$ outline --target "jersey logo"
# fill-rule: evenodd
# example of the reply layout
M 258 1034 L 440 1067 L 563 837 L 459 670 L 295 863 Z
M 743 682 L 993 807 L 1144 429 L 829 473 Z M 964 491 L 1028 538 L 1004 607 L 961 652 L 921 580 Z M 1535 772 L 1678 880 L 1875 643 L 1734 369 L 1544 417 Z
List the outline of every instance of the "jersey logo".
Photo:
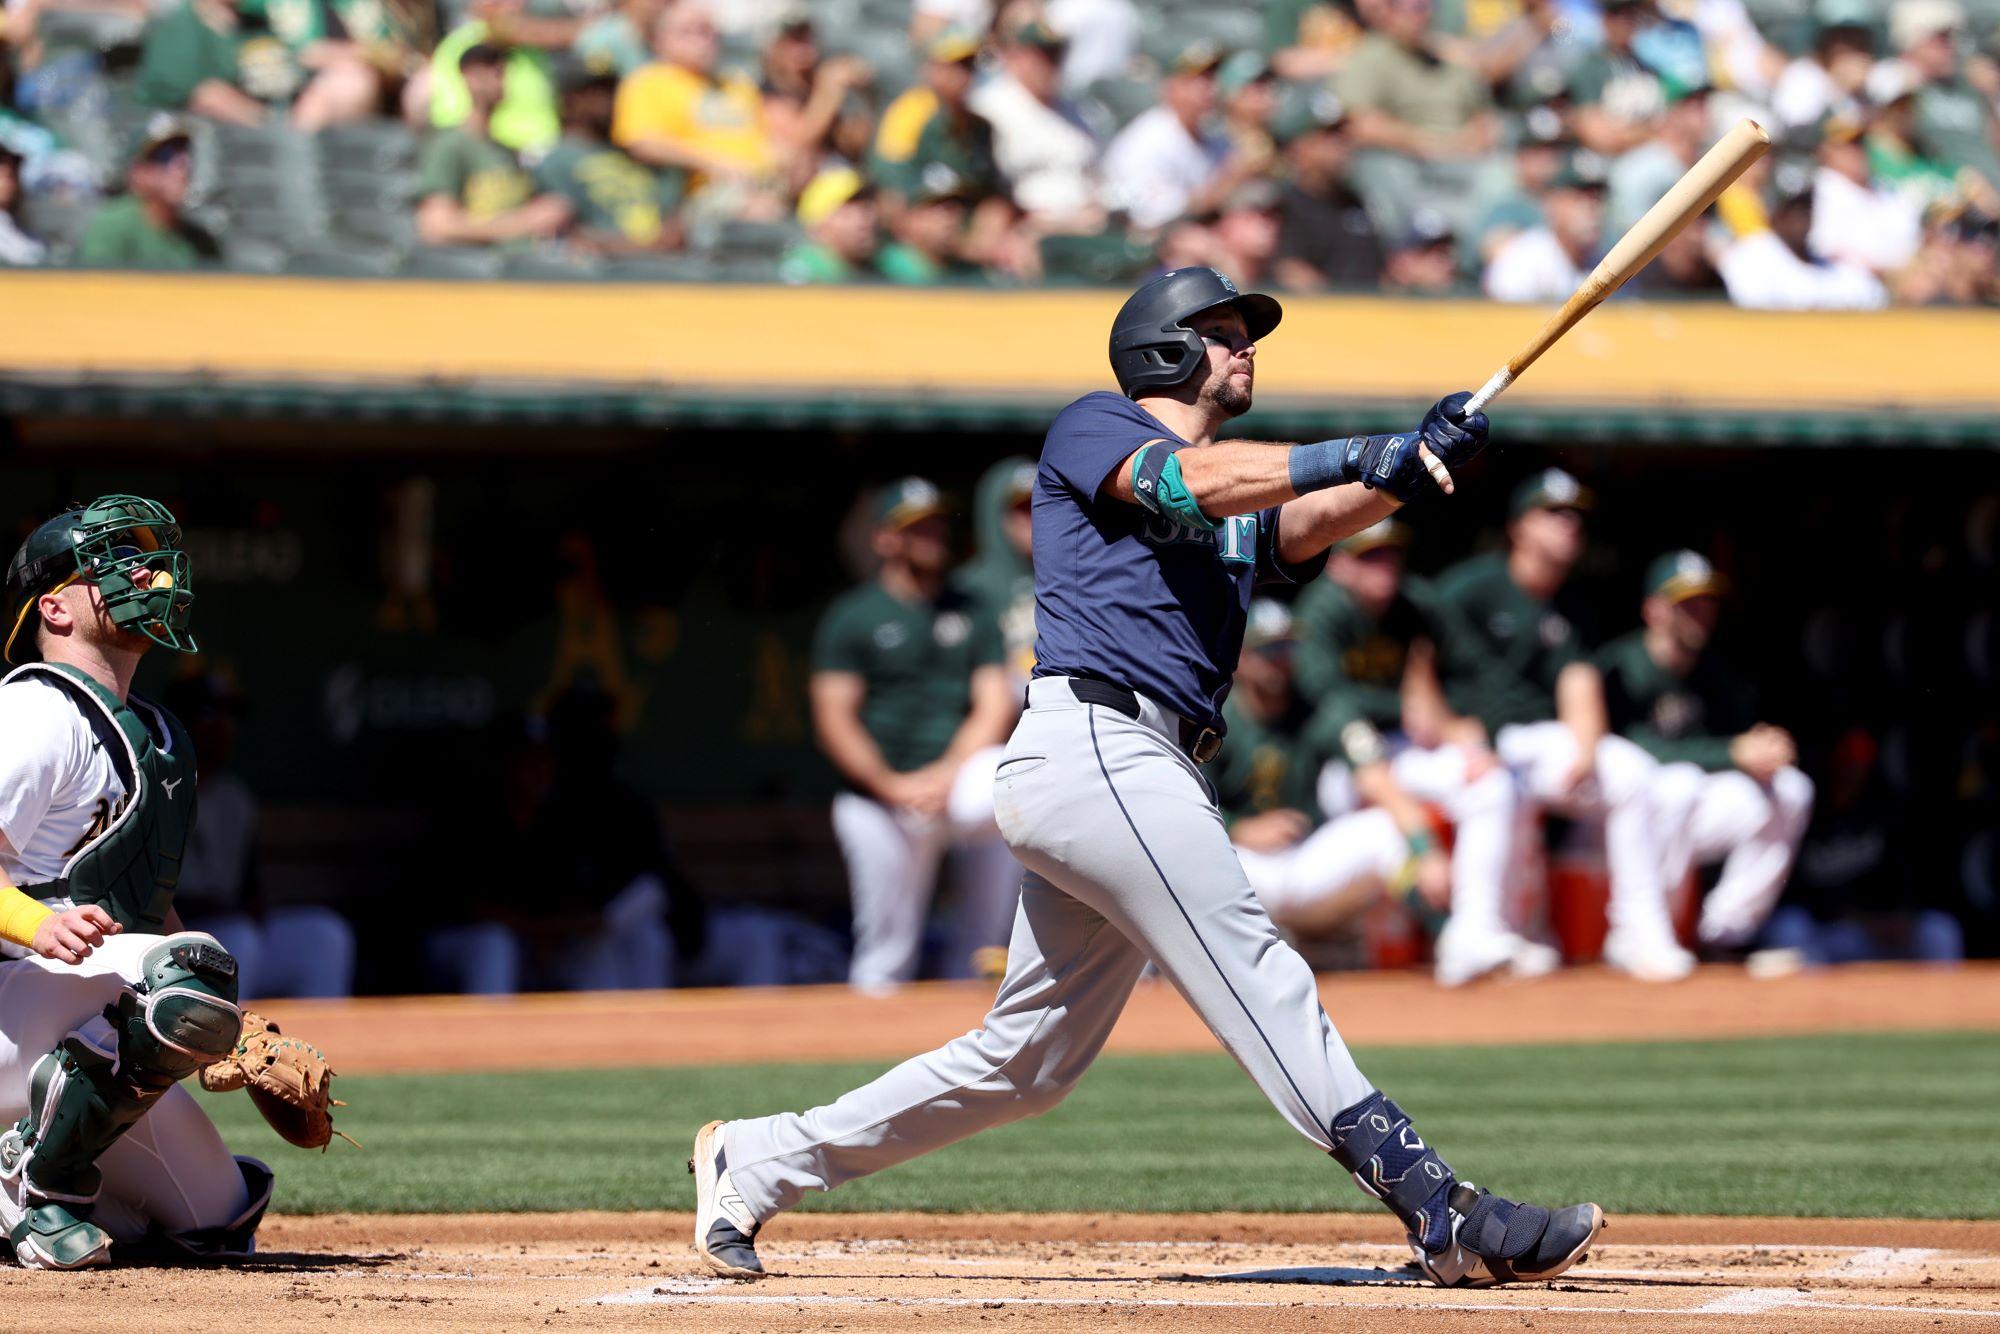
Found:
M 1555 648 L 1569 638 L 1571 631 L 1570 623 L 1558 613 L 1550 612 L 1541 619 L 1539 628 L 1542 644 L 1549 648 Z
M 1212 547 L 1223 564 L 1250 567 L 1256 565 L 1257 515 L 1233 516 L 1220 522 L 1213 532 L 1158 516 L 1148 515 L 1140 537 L 1148 545 L 1156 548 L 1179 545 L 1198 545 Z
M 958 612 L 945 612 L 936 617 L 933 629 L 935 641 L 939 647 L 950 648 L 964 642 L 970 633 L 971 622 L 965 614 Z
M 173 800 L 175 789 L 185 779 L 177 778 L 172 780 L 162 780 L 161 786 L 169 801 Z
M 897 648 L 904 642 L 906 635 L 904 626 L 896 622 L 886 622 L 877 626 L 872 636 L 879 649 L 890 650 Z

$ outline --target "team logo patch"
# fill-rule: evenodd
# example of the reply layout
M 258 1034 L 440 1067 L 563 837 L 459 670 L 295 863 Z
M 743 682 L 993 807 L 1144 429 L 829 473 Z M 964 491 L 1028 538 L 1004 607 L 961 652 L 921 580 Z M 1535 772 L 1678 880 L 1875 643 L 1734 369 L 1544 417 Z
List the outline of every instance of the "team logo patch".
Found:
M 896 622 L 889 622 L 877 626 L 872 637 L 878 647 L 885 650 L 895 649 L 905 642 L 906 631 L 904 626 Z
M 1543 645 L 1550 648 L 1556 647 L 1568 639 L 1571 633 L 1571 627 L 1568 621 L 1558 613 L 1550 612 L 1541 619 L 1539 629 L 1540 638 Z
M 934 639 L 938 646 L 945 648 L 955 647 L 966 640 L 971 628 L 969 618 L 961 612 L 945 612 L 936 618 L 933 629 Z

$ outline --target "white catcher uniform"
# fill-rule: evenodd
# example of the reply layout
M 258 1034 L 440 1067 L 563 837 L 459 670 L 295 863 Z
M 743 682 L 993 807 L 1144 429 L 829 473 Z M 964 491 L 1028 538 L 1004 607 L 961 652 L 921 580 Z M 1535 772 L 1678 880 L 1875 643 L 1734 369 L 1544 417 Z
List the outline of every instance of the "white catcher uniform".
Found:
M 13 884 L 44 883 L 60 875 L 70 856 L 124 812 L 129 793 L 106 747 L 117 739 L 100 734 L 66 690 L 38 675 L 16 676 L 0 688 L 0 829 L 10 850 L 0 854 L 0 869 Z M 119 1243 L 136 1243 L 152 1229 L 170 1235 L 234 1229 L 255 1218 L 269 1201 L 271 1174 L 258 1162 L 233 1157 L 208 1117 L 184 1086 L 175 1085 L 96 1161 L 105 1183 L 93 1220 Z M 164 938 L 127 932 L 109 938 L 76 966 L 43 959 L 9 943 L 0 970 L 0 1125 L 11 1126 L 28 1114 L 30 1070 L 74 1032 L 98 1052 L 115 1051 L 116 1040 L 103 1013 L 139 975 L 140 959 Z M 49 899 L 51 908 L 73 907 L 67 899 Z

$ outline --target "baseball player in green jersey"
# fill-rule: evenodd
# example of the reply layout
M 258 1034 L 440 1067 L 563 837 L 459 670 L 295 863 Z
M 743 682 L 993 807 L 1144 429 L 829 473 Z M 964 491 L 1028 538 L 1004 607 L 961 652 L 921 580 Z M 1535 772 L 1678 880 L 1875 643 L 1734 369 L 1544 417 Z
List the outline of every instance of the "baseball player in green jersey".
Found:
M 1656 795 L 1665 825 L 1665 884 L 1679 885 L 1691 865 L 1722 861 L 1721 877 L 1703 902 L 1697 935 L 1705 946 L 1728 950 L 1750 946 L 1777 903 L 1812 815 L 1815 785 L 1796 765 L 1796 748 L 1789 732 L 1759 720 L 1757 696 L 1749 682 L 1721 661 L 1709 646 L 1721 613 L 1723 581 L 1706 558 L 1691 550 L 1663 554 L 1647 569 L 1642 628 L 1610 643 L 1598 655 L 1611 727 L 1665 764 Z
M 1392 517 L 1337 545 L 1325 575 L 1307 588 L 1298 601 L 1299 681 L 1341 743 L 1320 781 L 1321 804 L 1331 813 L 1350 809 L 1357 799 L 1394 809 L 1396 803 L 1434 802 L 1450 816 L 1456 833 L 1449 871 L 1450 914 L 1435 943 L 1435 975 L 1441 984 L 1454 987 L 1500 971 L 1520 979 L 1543 976 L 1560 966 L 1557 952 L 1517 930 L 1506 892 L 1521 806 L 1514 779 L 1494 758 L 1478 723 L 1453 715 L 1441 690 L 1436 663 L 1439 615 L 1430 588 L 1404 571 L 1410 531 Z
M 877 576 L 833 602 L 816 633 L 810 689 L 816 737 L 845 782 L 831 813 L 850 881 L 855 938 L 849 981 L 858 988 L 887 989 L 913 978 L 935 875 L 947 849 L 958 849 L 962 896 L 953 968 L 969 968 L 976 949 L 1005 943 L 1020 874 L 994 824 L 992 788 L 1001 745 L 1018 712 L 1018 694 L 1010 687 L 999 626 L 981 602 L 949 581 L 949 534 L 942 497 L 929 481 L 907 477 L 884 488 L 876 503 L 872 548 L 880 564 Z
M 1666 900 L 1662 827 L 1654 796 L 1661 766 L 1637 744 L 1610 731 L 1601 676 L 1586 654 L 1564 586 L 1584 547 L 1584 513 L 1593 505 L 1593 496 L 1569 473 L 1553 468 L 1529 476 L 1513 493 L 1506 551 L 1472 558 L 1443 573 L 1434 583 L 1445 639 L 1440 658 L 1453 706 L 1483 724 L 1496 754 L 1534 806 L 1575 818 L 1603 819 L 1611 884 L 1605 961 L 1642 980 L 1671 981 L 1687 976 L 1695 960 L 1675 939 Z
M 187 732 L 171 714 L 129 690 L 141 657 L 154 646 L 193 653 L 191 569 L 173 516 L 155 501 L 114 494 L 65 511 L 34 530 L 6 567 L 0 653 L 13 668 L 0 683 L 0 927 L 7 962 L 0 963 L 0 1125 L 0 1223 L 21 1265 L 70 1270 L 109 1264 L 113 1248 L 160 1240 L 193 1257 L 248 1254 L 270 1195 L 272 1173 L 256 1160 L 233 1157 L 182 1081 L 233 1052 L 241 1025 L 235 960 L 209 935 L 181 930 L 171 898 L 195 803 L 195 763 Z
M 975 492 L 974 507 L 978 546 L 976 556 L 957 572 L 953 580 L 982 601 L 999 624 L 1003 637 L 1012 693 L 1023 694 L 1034 665 L 1035 605 L 1031 502 L 1036 462 L 1016 455 L 997 462 L 983 474 Z
M 1297 930 L 1322 932 L 1345 924 L 1388 892 L 1416 892 L 1433 907 L 1441 907 L 1449 894 L 1448 863 L 1433 837 L 1424 808 L 1390 783 L 1367 809 L 1343 811 L 1329 820 L 1318 799 L 1319 775 L 1329 758 L 1341 752 L 1340 716 L 1315 712 L 1293 687 L 1293 615 L 1279 602 L 1259 599 L 1251 604 L 1233 692 L 1223 707 L 1228 736 L 1209 776 L 1246 878 L 1275 923 Z

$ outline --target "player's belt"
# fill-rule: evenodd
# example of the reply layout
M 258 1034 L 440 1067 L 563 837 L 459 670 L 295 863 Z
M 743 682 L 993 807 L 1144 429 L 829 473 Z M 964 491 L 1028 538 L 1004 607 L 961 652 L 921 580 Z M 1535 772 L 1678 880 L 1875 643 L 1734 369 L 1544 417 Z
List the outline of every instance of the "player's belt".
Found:
M 1136 721 L 1141 715 L 1139 696 L 1130 688 L 1097 678 L 1071 677 L 1068 681 L 1072 694 L 1079 702 L 1112 707 Z M 1223 741 L 1222 731 L 1210 726 L 1201 726 L 1168 710 L 1178 727 L 1178 740 L 1181 747 L 1196 764 L 1206 764 L 1217 754 Z

